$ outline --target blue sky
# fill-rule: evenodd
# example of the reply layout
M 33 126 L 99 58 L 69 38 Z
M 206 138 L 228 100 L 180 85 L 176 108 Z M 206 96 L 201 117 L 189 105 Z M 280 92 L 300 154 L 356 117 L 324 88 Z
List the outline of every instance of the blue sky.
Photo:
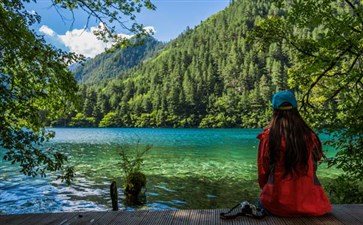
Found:
M 25 7 L 30 11 L 35 10 L 42 18 L 42 22 L 33 27 L 38 33 L 43 34 L 48 42 L 59 48 L 70 51 L 82 54 L 88 57 L 93 57 L 103 51 L 105 47 L 108 47 L 106 43 L 102 43 L 93 36 L 92 31 L 100 23 L 94 19 L 90 19 L 87 28 L 87 14 L 77 11 L 74 20 L 69 12 L 65 11 L 59 11 L 63 15 L 63 19 L 51 4 L 51 0 L 38 0 L 36 4 L 30 3 Z M 229 5 L 230 0 L 154 0 L 153 2 L 157 7 L 156 11 L 144 10 L 137 17 L 137 21 L 151 28 L 155 31 L 154 37 L 161 41 L 168 41 L 175 38 L 189 26 L 191 28 L 199 24 L 210 16 L 222 10 Z

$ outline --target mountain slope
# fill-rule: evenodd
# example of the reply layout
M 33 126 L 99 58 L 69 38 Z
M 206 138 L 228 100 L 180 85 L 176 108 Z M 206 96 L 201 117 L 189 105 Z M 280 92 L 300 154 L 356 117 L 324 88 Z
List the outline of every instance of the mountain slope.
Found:
M 266 125 L 268 116 L 271 112 L 270 105 L 271 94 L 276 90 L 287 88 L 287 70 L 289 66 L 289 51 L 282 42 L 273 45 L 267 50 L 260 49 L 255 45 L 247 41 L 247 37 L 255 25 L 262 18 L 268 15 L 276 15 L 284 12 L 263 0 L 253 1 L 241 0 L 232 2 L 229 7 L 209 18 L 193 29 L 187 29 L 177 38 L 168 44 L 160 53 L 141 64 L 129 70 L 123 72 L 121 76 L 110 81 L 106 87 L 89 86 L 87 91 L 83 91 L 83 96 L 85 100 L 83 113 L 85 117 L 96 117 L 94 125 L 107 126 L 138 127 L 259 127 Z M 92 92 L 105 96 L 101 98 L 89 98 Z M 100 109 L 96 105 L 108 105 Z M 89 105 L 86 113 L 85 106 Z
M 124 49 L 119 49 L 114 52 L 110 53 L 102 53 L 98 55 L 93 59 L 89 59 L 82 65 L 77 66 L 73 71 L 75 77 L 78 82 L 86 84 L 95 83 L 115 77 L 121 73 L 121 72 L 131 68 L 137 65 L 147 58 L 152 56 L 155 52 L 161 49 L 164 45 L 160 42 L 153 38 L 147 38 L 144 43 L 140 46 L 133 47 L 129 47 Z

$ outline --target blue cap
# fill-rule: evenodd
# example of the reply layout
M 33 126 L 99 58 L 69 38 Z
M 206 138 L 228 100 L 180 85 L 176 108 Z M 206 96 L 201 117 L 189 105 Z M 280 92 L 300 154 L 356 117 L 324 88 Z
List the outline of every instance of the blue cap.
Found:
M 297 108 L 297 103 L 296 99 L 294 95 L 291 91 L 283 91 L 275 93 L 272 99 L 272 106 L 274 110 L 278 110 L 283 103 L 290 103 L 292 106 L 292 108 Z M 289 108 L 284 107 L 280 109 L 291 109 L 291 107 Z

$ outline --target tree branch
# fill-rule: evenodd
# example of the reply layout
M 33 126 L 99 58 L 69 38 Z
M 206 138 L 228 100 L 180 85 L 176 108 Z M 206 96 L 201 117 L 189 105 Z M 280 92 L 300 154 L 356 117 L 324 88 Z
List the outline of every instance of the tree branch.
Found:
M 350 47 L 340 53 L 331 63 L 328 68 L 325 69 L 317 78 L 310 86 L 307 92 L 303 95 L 302 100 L 303 105 L 306 104 L 312 106 L 309 102 L 310 95 L 312 90 L 326 74 L 328 72 L 332 69 L 333 69 L 336 64 L 341 58 L 343 56 L 350 50 L 351 46 L 348 46 Z
M 357 10 L 353 3 L 348 0 L 344 0 L 352 9 L 354 14 L 357 16 L 362 25 L 363 25 L 362 17 L 361 16 L 359 12 L 357 12 Z M 356 1 L 356 4 L 360 4 L 359 0 L 357 3 Z
M 301 48 L 291 41 L 289 43 L 297 50 L 302 53 L 308 56 L 316 58 L 317 56 L 305 51 Z M 290 39 L 285 39 L 288 40 Z

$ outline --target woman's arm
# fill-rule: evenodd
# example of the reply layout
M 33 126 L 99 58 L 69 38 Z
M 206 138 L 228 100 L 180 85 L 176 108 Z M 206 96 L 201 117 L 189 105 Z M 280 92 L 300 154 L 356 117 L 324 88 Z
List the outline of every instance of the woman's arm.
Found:
M 312 134 L 313 148 L 313 153 L 316 161 L 320 161 L 322 157 L 325 158 L 326 158 L 326 157 L 322 150 L 322 145 L 320 140 L 318 136 L 314 133 Z
M 269 168 L 268 141 L 268 134 L 266 130 L 256 138 L 260 139 L 260 141 L 258 149 L 258 156 L 257 160 L 258 168 L 258 180 L 260 188 L 262 189 L 267 182 L 269 174 Z

